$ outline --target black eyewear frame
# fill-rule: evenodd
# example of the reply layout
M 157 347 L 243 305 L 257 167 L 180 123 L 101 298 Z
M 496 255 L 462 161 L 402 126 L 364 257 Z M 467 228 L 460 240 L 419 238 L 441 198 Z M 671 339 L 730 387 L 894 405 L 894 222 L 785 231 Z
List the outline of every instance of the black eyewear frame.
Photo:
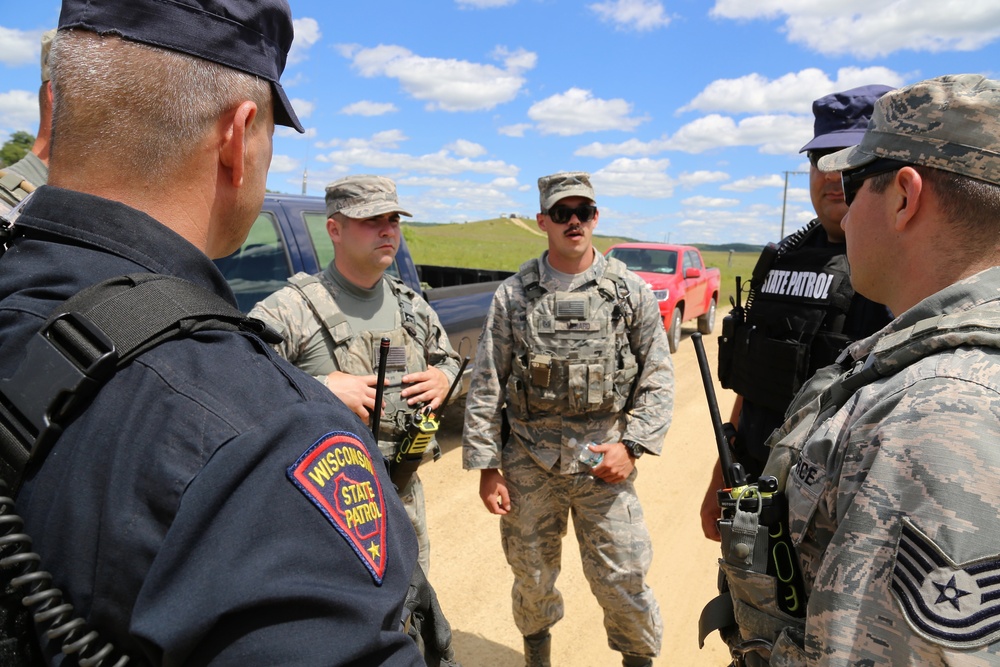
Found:
M 879 158 L 857 169 L 841 172 L 842 187 L 846 205 L 851 205 L 865 180 L 877 175 L 898 170 L 906 166 L 913 166 L 909 163 L 885 158 Z
M 574 208 L 562 205 L 558 205 L 551 208 L 546 213 L 554 223 L 562 225 L 568 223 L 574 214 L 581 223 L 587 223 L 593 219 L 597 211 L 597 206 L 590 204 L 582 204 Z

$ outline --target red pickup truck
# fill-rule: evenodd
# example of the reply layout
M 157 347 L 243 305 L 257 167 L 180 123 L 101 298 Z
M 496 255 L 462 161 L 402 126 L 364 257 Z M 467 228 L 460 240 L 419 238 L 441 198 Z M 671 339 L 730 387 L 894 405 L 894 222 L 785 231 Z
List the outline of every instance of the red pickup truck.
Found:
M 705 335 L 713 332 L 719 295 L 720 269 L 705 267 L 700 251 L 696 247 L 653 243 L 627 243 L 613 246 L 606 252 L 606 256 L 617 258 L 647 282 L 658 300 L 663 322 L 667 332 L 670 351 L 675 353 L 681 343 L 681 323 L 698 317 L 698 330 Z

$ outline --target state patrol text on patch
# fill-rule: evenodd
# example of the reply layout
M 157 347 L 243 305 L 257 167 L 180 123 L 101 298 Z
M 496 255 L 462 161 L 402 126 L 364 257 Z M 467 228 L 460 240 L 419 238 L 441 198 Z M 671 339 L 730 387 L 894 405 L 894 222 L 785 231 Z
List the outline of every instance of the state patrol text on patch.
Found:
M 346 432 L 332 432 L 319 439 L 287 470 L 288 477 L 319 509 L 347 541 L 371 574 L 377 585 L 381 585 L 386 567 L 386 525 L 384 495 L 369 452 L 357 436 Z
M 905 517 L 892 574 L 892 592 L 911 627 L 929 641 L 957 649 L 968 649 L 985 646 L 1000 639 L 1000 555 L 958 565 L 933 542 Z

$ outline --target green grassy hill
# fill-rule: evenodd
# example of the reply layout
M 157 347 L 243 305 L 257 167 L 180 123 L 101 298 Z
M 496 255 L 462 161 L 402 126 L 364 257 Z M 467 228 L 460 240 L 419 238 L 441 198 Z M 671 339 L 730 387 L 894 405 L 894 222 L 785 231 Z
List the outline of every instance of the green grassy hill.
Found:
M 418 223 L 403 223 L 403 233 L 415 263 L 420 264 L 515 271 L 527 259 L 540 255 L 547 247 L 546 236 L 538 229 L 534 219 L 497 218 L 478 222 L 442 224 Z M 735 276 L 741 276 L 744 281 L 748 281 L 760 251 L 759 247 L 741 245 L 730 257 L 728 246 L 718 247 L 704 246 L 702 252 L 706 265 L 719 268 L 722 274 L 719 305 L 720 315 L 729 311 L 729 299 L 735 292 Z M 602 253 L 615 244 L 635 240 L 625 238 L 594 235 L 594 244 Z
M 535 220 L 500 218 L 476 222 L 445 224 L 403 224 L 403 233 L 415 263 L 422 264 L 516 271 L 521 264 L 528 259 L 540 255 L 547 247 L 546 236 L 538 229 Z M 594 236 L 594 244 L 602 252 L 613 245 L 630 240 L 617 237 Z

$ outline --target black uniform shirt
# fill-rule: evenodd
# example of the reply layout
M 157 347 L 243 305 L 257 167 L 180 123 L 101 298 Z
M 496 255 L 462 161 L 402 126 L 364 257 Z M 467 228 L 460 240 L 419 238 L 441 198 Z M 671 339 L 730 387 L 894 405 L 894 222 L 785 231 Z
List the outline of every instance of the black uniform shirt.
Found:
M 54 446 L 41 469 L 27 481 L 16 503 L 43 563 L 74 607 L 111 641 L 155 664 L 300 665 L 370 664 L 423 665 L 414 643 L 399 628 L 402 602 L 418 552 L 413 532 L 364 424 L 318 382 L 284 362 L 254 335 L 208 331 L 160 344 L 118 372 Z M 0 377 L 11 377 L 29 340 L 55 305 L 91 284 L 124 273 L 149 272 L 181 276 L 235 301 L 222 276 L 201 252 L 152 218 L 116 202 L 47 186 L 37 189 L 16 223 L 22 234 L 0 261 Z
M 738 427 L 738 447 L 742 456 L 741 460 L 749 474 L 754 478 L 758 476 L 765 465 L 770 452 L 765 443 L 775 429 L 781 426 L 784 421 L 784 413 L 754 403 L 753 396 L 744 396 L 743 404 Z M 855 292 L 844 320 L 843 334 L 852 341 L 860 339 L 878 331 L 893 319 L 885 306 L 874 302 Z M 827 248 L 846 255 L 846 243 L 836 243 L 829 241 L 825 231 L 820 228 L 806 238 L 803 247 Z

